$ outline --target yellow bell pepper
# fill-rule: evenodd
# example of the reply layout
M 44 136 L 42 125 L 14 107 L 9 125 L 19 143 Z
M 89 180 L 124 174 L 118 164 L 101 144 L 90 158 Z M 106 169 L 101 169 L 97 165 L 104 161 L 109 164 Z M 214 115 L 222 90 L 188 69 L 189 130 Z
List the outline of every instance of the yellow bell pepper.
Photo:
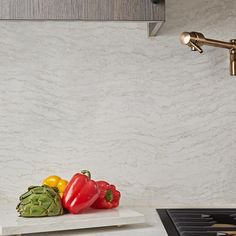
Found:
M 59 176 L 51 176 L 47 177 L 47 178 L 43 180 L 43 185 L 46 185 L 50 187 L 57 187 L 59 191 L 60 196 L 62 197 L 66 187 L 68 183 L 68 181 L 60 178 Z

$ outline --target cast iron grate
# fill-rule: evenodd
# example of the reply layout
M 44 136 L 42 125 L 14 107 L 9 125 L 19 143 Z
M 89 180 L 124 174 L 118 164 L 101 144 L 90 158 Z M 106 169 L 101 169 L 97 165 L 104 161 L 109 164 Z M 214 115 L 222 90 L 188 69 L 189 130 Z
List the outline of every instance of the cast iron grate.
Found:
M 169 236 L 225 236 L 232 235 L 236 236 L 236 209 L 157 209 L 157 211 L 167 232 Z

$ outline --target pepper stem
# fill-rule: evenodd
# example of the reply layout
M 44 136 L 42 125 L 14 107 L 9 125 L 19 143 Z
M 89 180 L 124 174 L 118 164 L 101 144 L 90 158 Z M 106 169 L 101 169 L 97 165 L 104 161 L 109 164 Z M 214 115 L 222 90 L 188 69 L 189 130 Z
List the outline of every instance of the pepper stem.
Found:
M 82 170 L 81 173 L 85 175 L 90 179 L 91 179 L 91 175 L 90 171 L 86 170 Z
M 112 202 L 113 200 L 113 195 L 112 190 L 107 190 L 105 196 L 106 201 L 108 202 Z

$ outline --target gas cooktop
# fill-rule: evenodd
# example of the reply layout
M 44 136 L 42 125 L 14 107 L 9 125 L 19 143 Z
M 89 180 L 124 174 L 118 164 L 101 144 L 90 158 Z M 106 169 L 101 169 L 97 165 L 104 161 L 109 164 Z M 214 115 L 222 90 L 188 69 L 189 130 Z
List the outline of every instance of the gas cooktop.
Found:
M 225 236 L 232 235 L 236 236 L 236 209 L 225 209 L 219 208 L 221 209 L 156 209 L 166 230 L 169 236 Z

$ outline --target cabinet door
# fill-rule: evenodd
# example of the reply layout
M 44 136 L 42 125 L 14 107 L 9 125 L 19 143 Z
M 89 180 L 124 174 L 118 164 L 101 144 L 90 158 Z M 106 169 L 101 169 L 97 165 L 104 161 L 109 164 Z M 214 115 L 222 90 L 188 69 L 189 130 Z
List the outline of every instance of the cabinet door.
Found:
M 46 20 L 77 20 L 120 21 L 164 21 L 164 0 L 160 0 L 158 4 L 153 4 L 151 0 L 0 0 L 0 19 L 39 20 L 39 19 Z

